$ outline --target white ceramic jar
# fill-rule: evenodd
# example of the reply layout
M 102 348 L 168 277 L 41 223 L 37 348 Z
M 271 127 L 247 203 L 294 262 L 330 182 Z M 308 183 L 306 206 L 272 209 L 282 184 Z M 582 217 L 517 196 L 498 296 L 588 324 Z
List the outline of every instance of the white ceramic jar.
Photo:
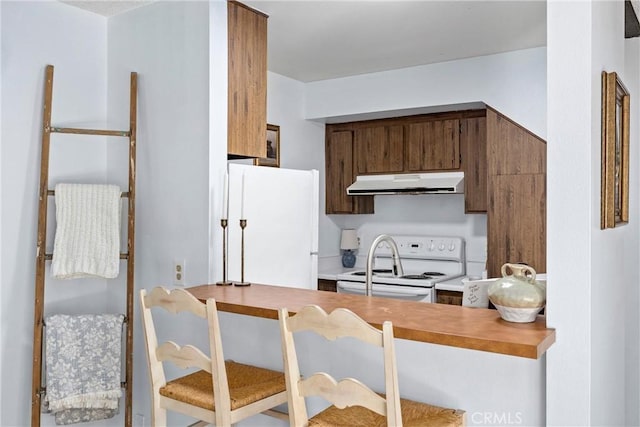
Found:
M 507 263 L 502 266 L 501 272 L 503 277 L 497 280 L 489 286 L 488 293 L 489 299 L 497 309 L 503 319 L 507 321 L 521 323 L 531 322 L 535 321 L 537 315 L 545 305 L 546 301 L 546 282 L 536 281 L 536 271 L 527 265 L 513 264 Z

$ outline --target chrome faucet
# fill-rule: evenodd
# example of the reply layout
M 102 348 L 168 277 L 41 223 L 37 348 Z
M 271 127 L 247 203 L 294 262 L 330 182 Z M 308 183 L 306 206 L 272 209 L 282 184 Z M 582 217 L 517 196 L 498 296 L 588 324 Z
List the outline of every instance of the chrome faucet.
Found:
M 365 288 L 365 296 L 371 296 L 372 292 L 372 270 L 373 256 L 377 247 L 382 241 L 386 241 L 389 245 L 392 253 L 393 267 L 393 272 L 394 276 L 401 276 L 404 274 L 397 246 L 395 242 L 391 236 L 383 234 L 376 237 L 371 244 L 367 257 Z

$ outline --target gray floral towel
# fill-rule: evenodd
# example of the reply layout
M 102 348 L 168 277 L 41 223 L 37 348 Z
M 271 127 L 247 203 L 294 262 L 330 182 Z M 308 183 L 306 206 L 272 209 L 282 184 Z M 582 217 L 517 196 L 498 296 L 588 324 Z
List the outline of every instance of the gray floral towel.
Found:
M 118 414 L 119 410 L 117 409 L 98 409 L 76 408 L 74 409 L 66 409 L 55 413 L 55 423 L 58 425 L 64 425 L 109 419 Z
M 47 372 L 46 379 L 48 409 L 56 415 L 56 423 L 63 424 L 107 418 L 116 414 L 121 393 L 120 385 L 121 369 L 121 343 L 122 327 L 124 316 L 120 314 L 102 314 L 100 315 L 53 315 L 46 318 L 46 360 Z M 86 411 L 71 411 L 75 409 L 86 409 Z

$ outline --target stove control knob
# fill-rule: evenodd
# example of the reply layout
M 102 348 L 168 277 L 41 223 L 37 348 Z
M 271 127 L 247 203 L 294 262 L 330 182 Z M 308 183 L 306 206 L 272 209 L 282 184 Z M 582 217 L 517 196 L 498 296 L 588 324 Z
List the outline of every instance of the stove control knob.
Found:
M 451 242 L 450 246 L 449 244 L 449 251 L 454 251 L 456 247 L 454 242 Z
M 434 242 L 431 242 L 428 247 L 428 250 L 431 251 L 435 250 L 435 246 Z
M 441 243 L 438 247 L 439 250 L 441 251 L 445 250 L 446 247 L 444 243 Z

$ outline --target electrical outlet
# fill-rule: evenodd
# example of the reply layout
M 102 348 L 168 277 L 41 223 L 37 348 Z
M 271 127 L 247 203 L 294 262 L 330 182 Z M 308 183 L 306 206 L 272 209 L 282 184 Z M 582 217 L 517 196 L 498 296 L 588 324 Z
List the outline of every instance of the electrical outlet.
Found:
M 174 260 L 173 265 L 173 284 L 179 286 L 185 286 L 185 260 Z

